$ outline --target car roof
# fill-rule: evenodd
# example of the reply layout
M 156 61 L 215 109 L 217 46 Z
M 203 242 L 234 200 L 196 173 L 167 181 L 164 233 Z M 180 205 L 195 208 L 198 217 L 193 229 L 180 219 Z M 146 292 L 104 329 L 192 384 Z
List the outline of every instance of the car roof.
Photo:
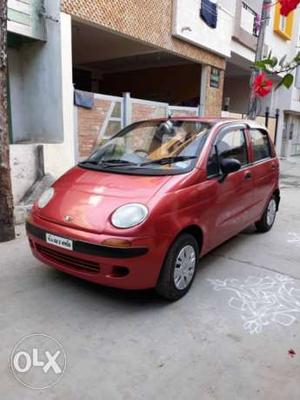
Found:
M 209 123 L 213 125 L 220 124 L 220 125 L 225 124 L 231 123 L 234 124 L 246 124 L 249 128 L 256 129 L 267 129 L 266 127 L 253 120 L 245 119 L 222 118 L 218 117 L 208 117 L 186 116 L 182 116 L 178 115 L 180 116 L 172 116 L 169 118 L 158 118 L 150 120 L 151 121 L 168 121 L 166 120 L 176 121 L 181 120 L 179 121 L 184 121 Z

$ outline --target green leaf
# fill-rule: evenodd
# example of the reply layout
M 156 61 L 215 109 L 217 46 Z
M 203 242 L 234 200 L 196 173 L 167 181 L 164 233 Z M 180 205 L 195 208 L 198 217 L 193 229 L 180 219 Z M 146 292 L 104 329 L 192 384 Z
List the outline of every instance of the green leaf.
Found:
M 298 63 L 300 62 L 300 50 L 294 58 L 294 60 L 297 64 Z
M 255 67 L 264 71 L 266 70 L 266 62 L 263 60 L 259 60 L 261 61 L 256 61 L 254 65 L 255 65 Z
M 272 67 L 274 68 L 278 63 L 278 58 L 274 57 L 273 57 L 268 64 Z
M 271 58 L 269 58 L 256 61 L 255 64 L 256 67 L 265 70 L 269 65 L 272 69 L 273 68 L 278 64 L 278 59 L 275 57 Z
M 294 76 L 292 74 L 288 74 L 284 76 L 281 81 L 277 86 L 276 89 L 277 89 L 283 85 L 284 86 L 288 89 L 291 87 L 294 81 Z
M 291 87 L 294 81 L 294 76 L 292 74 L 288 74 L 284 76 L 283 80 L 283 84 L 288 90 Z

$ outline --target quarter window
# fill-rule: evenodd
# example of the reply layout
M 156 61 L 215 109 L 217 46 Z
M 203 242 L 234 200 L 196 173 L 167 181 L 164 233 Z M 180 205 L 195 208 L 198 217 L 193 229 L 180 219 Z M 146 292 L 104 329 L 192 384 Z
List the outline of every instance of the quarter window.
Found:
M 253 161 L 255 162 L 271 157 L 271 153 L 269 139 L 267 134 L 265 131 L 255 130 L 250 130 L 250 134 L 252 142 L 253 152 Z
M 212 149 L 210 156 L 208 160 L 207 169 L 207 174 L 209 177 L 219 175 L 220 171 L 219 163 L 222 159 L 229 158 L 233 158 L 239 161 L 243 167 L 248 164 L 248 159 L 247 144 L 245 136 L 244 131 L 240 129 L 235 129 L 237 130 L 228 131 L 221 133 Z

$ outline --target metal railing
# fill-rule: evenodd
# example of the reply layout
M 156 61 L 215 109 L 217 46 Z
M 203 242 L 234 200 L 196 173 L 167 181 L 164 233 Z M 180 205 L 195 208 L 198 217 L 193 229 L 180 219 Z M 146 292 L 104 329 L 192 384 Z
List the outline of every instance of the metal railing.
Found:
M 248 26 L 249 23 L 249 29 L 245 29 L 254 36 L 257 37 L 259 36 L 260 26 L 260 17 L 258 13 L 250 7 L 247 3 L 243 1 L 242 4 L 242 13 L 241 24 L 243 21 L 243 15 L 245 18 L 246 14 L 242 14 L 245 12 L 249 13 L 249 19 L 251 16 L 251 20 L 247 21 L 246 21 Z M 246 24 L 244 20 L 244 28 Z

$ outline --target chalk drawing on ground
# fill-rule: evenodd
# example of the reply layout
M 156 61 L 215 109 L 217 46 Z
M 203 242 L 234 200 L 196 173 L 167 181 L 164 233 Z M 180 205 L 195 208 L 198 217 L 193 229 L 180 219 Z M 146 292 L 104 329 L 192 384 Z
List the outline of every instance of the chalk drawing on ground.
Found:
M 300 311 L 300 289 L 295 288 L 295 280 L 283 275 L 277 274 L 273 277 L 269 276 L 261 277 L 250 276 L 244 281 L 236 279 L 214 280 L 209 278 L 208 280 L 216 291 L 226 290 L 232 294 L 228 302 L 230 308 L 240 311 L 243 322 L 243 328 L 251 334 L 256 334 L 261 333 L 264 327 L 273 323 L 286 327 L 291 325 L 296 321 L 296 317 Z

